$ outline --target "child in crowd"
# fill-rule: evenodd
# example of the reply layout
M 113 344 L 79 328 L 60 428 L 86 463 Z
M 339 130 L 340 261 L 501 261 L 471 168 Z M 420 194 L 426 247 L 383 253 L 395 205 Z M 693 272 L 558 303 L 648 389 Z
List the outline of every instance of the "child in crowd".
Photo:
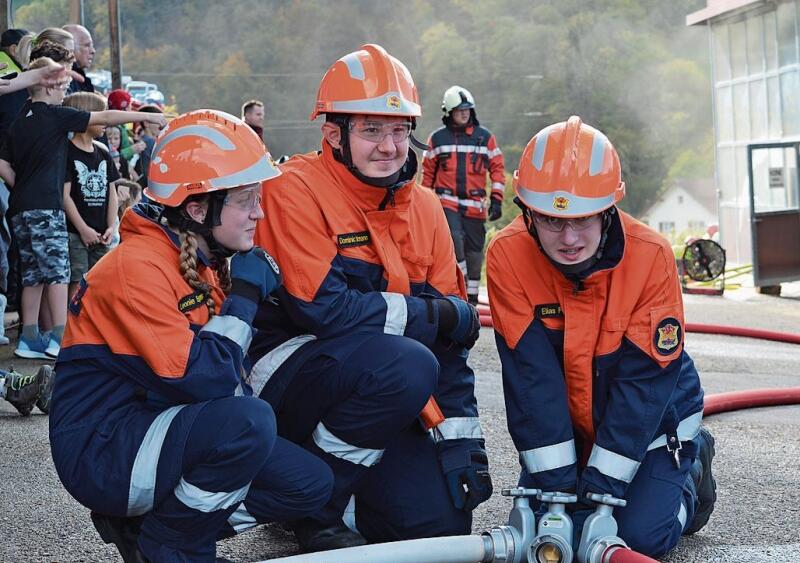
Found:
M 163 115 L 120 111 L 89 112 L 61 106 L 68 81 L 56 87 L 33 86 L 29 88 L 31 96 L 16 121 L 11 125 L 6 142 L 0 151 L 0 175 L 10 190 L 8 217 L 19 249 L 23 287 L 21 303 L 22 331 L 15 353 L 19 357 L 44 359 L 57 357 L 66 319 L 67 303 L 67 285 L 70 278 L 68 240 L 63 204 L 64 173 L 70 132 L 82 132 L 95 125 L 111 126 L 133 121 L 146 121 L 163 124 Z M 47 295 L 47 304 L 54 327 L 47 337 L 40 333 L 38 321 L 43 292 Z M 75 57 L 63 47 L 53 44 L 50 49 L 60 52 L 62 64 L 71 65 Z M 49 63 L 43 58 L 34 61 L 29 68 L 38 68 Z
M 112 183 L 119 179 L 119 173 L 108 151 L 93 139 L 102 136 L 105 126 L 92 124 L 85 132 L 74 134 L 68 147 L 63 201 L 66 214 L 69 245 L 70 280 L 69 295 L 73 296 L 81 279 L 96 262 L 108 252 L 117 220 L 117 191 Z M 106 110 L 106 99 L 97 93 L 80 92 L 66 96 L 63 106 L 89 112 Z M 115 126 L 108 129 L 115 130 Z
M 105 133 L 108 144 L 110 155 L 114 163 L 120 177 L 129 180 L 134 180 L 138 179 L 138 175 L 132 168 L 128 160 L 121 154 L 122 128 L 116 127 L 109 127 Z

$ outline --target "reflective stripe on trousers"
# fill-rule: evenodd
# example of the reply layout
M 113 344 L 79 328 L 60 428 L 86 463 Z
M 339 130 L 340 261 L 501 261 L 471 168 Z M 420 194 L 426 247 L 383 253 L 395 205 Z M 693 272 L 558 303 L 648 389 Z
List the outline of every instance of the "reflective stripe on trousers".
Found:
M 350 462 L 356 464 L 370 467 L 378 463 L 383 455 L 384 450 L 364 448 L 352 445 L 342 440 L 329 431 L 321 421 L 315 429 L 312 436 L 316 445 L 325 452 L 336 457 Z
M 151 511 L 153 507 L 157 468 L 163 444 L 171 423 L 178 413 L 186 405 L 176 405 L 160 413 L 153 421 L 147 431 L 143 440 L 138 449 L 132 469 L 128 500 L 127 516 L 139 516 Z

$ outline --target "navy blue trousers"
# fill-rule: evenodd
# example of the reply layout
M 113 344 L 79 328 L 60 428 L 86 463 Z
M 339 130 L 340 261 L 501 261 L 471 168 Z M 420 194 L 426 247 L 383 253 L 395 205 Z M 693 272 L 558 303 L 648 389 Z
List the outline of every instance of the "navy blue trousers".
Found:
M 290 361 L 275 374 L 276 381 L 268 382 L 262 395 L 274 404 L 279 435 L 299 444 L 329 464 L 334 473 L 334 487 L 330 502 L 313 517 L 322 524 L 339 523 L 351 497 L 355 495 L 355 518 L 358 529 L 369 541 L 376 542 L 432 536 L 470 533 L 472 515 L 454 508 L 441 472 L 434 442 L 419 424 L 417 417 L 436 387 L 440 364 L 431 351 L 420 343 L 402 336 L 377 334 L 349 336 L 307 343 L 298 353 L 302 361 Z M 283 391 L 280 398 L 270 394 L 270 386 L 279 381 Z

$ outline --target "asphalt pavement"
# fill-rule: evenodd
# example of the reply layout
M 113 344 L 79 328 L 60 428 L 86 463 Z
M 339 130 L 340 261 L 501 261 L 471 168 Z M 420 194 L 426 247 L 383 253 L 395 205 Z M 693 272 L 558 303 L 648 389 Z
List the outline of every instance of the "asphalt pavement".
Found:
M 746 410 L 709 417 L 706 423 L 717 439 L 714 473 L 718 483 L 718 503 L 708 525 L 696 535 L 682 539 L 678 547 L 662 560 L 670 563 L 744 562 L 795 563 L 800 561 L 800 508 L 800 473 L 797 466 L 800 459 L 800 405 Z M 0 400 L 0 562 L 85 561 L 120 561 L 115 549 L 103 544 L 92 526 L 87 511 L 65 492 L 54 470 L 49 451 L 47 417 L 36 410 L 30 418 L 21 418 L 9 404 Z M 687 333 L 685 346 L 699 368 L 704 388 L 710 394 L 731 390 L 800 385 L 800 346 L 743 338 Z M 511 503 L 499 494 L 501 488 L 515 485 L 518 472 L 517 456 L 506 427 L 499 362 L 491 329 L 484 329 L 469 361 L 476 372 L 478 398 L 496 494 L 475 511 L 474 532 L 505 523 Z M 718 297 L 685 295 L 687 321 L 731 325 L 800 333 L 800 284 L 785 286 L 783 297 L 761 295 L 744 288 Z M 298 552 L 292 536 L 276 525 L 266 525 L 219 543 L 218 555 L 244 562 L 286 556 Z M 35 373 L 39 363 L 13 358 L 13 345 L 0 348 L 0 366 L 12 366 L 24 373 Z

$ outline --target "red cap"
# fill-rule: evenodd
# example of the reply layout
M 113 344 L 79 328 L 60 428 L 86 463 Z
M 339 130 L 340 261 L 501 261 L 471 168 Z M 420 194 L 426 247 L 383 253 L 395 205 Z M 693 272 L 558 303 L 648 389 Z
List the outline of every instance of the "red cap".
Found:
M 122 89 L 117 89 L 112 91 L 108 95 L 108 107 L 112 110 L 129 110 L 131 105 L 131 95 L 126 91 Z

